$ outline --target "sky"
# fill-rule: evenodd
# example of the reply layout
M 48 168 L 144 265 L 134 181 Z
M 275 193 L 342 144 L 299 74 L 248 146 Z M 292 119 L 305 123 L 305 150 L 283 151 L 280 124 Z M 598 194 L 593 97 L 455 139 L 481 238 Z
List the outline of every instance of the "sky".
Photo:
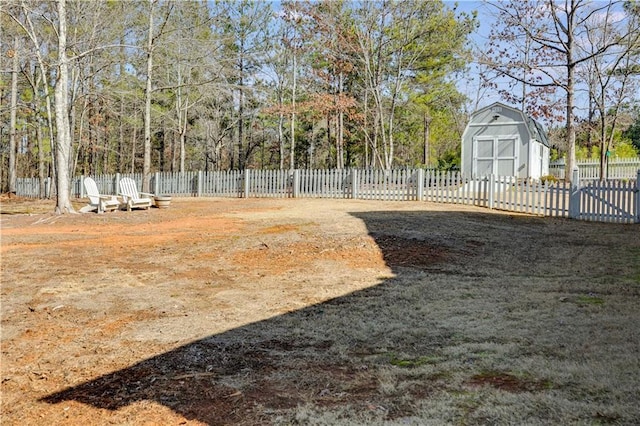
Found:
M 476 47 L 482 47 L 486 42 L 494 19 L 488 11 L 488 7 L 483 1 L 469 0 L 463 0 L 453 1 L 445 0 L 444 4 L 452 8 L 456 7 L 456 12 L 464 12 L 468 13 L 477 12 L 479 27 L 471 36 L 472 42 Z M 469 98 L 472 109 L 483 107 L 499 101 L 504 102 L 496 91 L 485 89 L 479 94 L 479 72 L 476 66 L 472 64 L 464 77 L 456 79 L 458 90 Z

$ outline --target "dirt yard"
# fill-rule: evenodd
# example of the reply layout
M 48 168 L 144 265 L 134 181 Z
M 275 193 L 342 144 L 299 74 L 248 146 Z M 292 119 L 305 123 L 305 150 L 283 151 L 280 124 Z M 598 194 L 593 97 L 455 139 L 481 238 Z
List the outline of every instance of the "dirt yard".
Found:
M 387 424 L 391 425 L 552 424 L 640 424 L 640 225 L 600 224 L 499 213 L 479 208 L 426 203 L 307 199 L 173 199 L 170 209 L 55 216 L 51 202 L 1 198 L 1 283 L 1 425 L 192 425 Z

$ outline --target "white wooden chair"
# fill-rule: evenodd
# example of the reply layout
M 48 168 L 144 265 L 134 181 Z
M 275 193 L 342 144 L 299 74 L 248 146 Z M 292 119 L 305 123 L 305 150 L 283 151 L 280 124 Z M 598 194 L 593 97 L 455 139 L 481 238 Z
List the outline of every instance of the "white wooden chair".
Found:
M 128 211 L 130 211 L 134 208 L 143 208 L 147 209 L 152 206 L 154 194 L 141 192 L 138 191 L 135 181 L 133 179 L 124 177 L 120 181 L 120 195 L 122 196 Z
M 99 193 L 95 180 L 90 177 L 86 177 L 83 182 L 87 196 L 91 202 L 79 211 L 84 212 L 97 210 L 97 213 L 101 213 L 108 211 L 117 210 L 120 206 L 120 202 L 116 196 L 110 195 L 103 195 Z

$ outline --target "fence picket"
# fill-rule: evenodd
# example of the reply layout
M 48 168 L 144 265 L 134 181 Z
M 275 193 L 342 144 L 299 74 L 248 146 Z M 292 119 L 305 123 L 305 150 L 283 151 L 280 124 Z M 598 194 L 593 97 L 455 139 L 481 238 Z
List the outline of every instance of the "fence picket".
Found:
M 623 205 L 623 200 L 628 197 L 624 197 L 625 192 L 632 196 L 633 192 L 632 188 L 628 182 L 616 181 L 617 189 L 614 195 L 614 201 L 611 203 L 617 206 Z M 630 209 L 626 209 L 623 207 L 622 210 L 630 214 L 626 217 L 618 216 L 617 222 L 629 221 L 633 221 L 632 213 Z
M 633 187 L 629 181 L 627 184 L 623 183 L 622 184 L 628 191 L 621 190 L 618 194 L 619 198 L 617 205 L 620 205 L 623 211 L 629 211 L 631 214 L 626 218 L 633 223 L 633 213 L 631 207 L 632 205 Z M 637 210 L 640 206 L 636 205 L 635 207 Z M 622 217 L 620 221 L 623 221 Z M 628 196 L 624 195 L 628 194 Z
M 634 190 L 632 181 L 627 182 L 620 182 L 620 184 L 623 188 L 617 195 L 616 205 L 620 205 L 623 210 L 630 213 L 626 219 L 630 222 L 633 222 L 634 219 L 633 214 L 634 213 L 632 208 L 633 204 L 633 196 Z M 640 206 L 635 205 L 635 209 L 640 208 Z M 626 193 L 628 196 L 624 197 Z M 621 219 L 620 222 L 625 221 Z
M 605 200 L 605 203 L 600 203 L 600 215 L 598 219 L 599 221 L 603 221 L 605 217 L 612 216 L 611 205 L 610 200 L 610 196 L 613 192 L 611 190 L 614 182 L 606 182 L 606 186 L 601 186 L 599 190 L 601 199 Z
M 546 197 L 547 193 L 547 189 L 546 182 L 541 181 L 536 183 L 536 186 L 537 184 L 539 189 L 538 196 L 538 209 L 535 213 L 542 216 L 544 216 L 544 201 Z
M 452 184 L 452 173 L 447 173 L 446 176 L 445 184 L 446 192 L 446 196 L 445 198 L 446 202 L 451 203 L 453 198 L 452 189 L 453 185 Z

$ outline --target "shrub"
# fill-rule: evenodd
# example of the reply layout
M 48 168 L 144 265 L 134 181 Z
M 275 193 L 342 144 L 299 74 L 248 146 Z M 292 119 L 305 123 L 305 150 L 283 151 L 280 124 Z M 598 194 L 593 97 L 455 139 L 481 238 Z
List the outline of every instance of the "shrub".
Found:
M 558 182 L 558 178 L 556 176 L 550 175 L 545 175 L 540 178 L 540 180 L 542 183 L 546 183 L 548 182 L 550 184 L 556 183 Z

